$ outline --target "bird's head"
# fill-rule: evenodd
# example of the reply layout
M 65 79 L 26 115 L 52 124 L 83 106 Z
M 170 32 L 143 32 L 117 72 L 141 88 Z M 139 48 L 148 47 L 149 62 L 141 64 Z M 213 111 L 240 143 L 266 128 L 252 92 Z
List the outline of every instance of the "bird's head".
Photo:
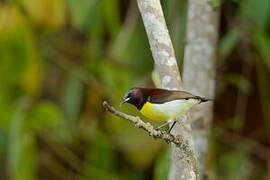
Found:
M 128 103 L 133 105 L 138 109 L 140 110 L 143 106 L 143 105 L 146 101 L 142 91 L 141 88 L 133 88 L 129 89 L 125 95 L 123 100 L 121 104 Z

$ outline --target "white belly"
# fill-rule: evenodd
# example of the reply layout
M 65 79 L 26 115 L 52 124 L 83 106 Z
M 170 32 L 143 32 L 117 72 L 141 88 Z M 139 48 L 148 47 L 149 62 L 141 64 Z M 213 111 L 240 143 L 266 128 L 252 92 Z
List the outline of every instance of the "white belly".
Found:
M 194 99 L 190 99 L 188 100 L 176 100 L 161 104 L 154 104 L 146 103 L 145 107 L 143 108 L 141 112 L 147 117 L 154 120 L 162 121 L 166 121 L 171 120 L 178 116 L 181 116 L 186 115 L 186 114 L 191 107 L 199 103 L 199 100 Z
M 163 113 L 168 115 L 168 116 L 173 118 L 179 115 L 185 115 L 190 108 L 194 105 L 197 104 L 197 100 L 193 100 L 189 99 L 191 100 L 178 100 L 172 101 L 162 104 L 153 104 L 153 111 L 154 111 L 158 113 Z

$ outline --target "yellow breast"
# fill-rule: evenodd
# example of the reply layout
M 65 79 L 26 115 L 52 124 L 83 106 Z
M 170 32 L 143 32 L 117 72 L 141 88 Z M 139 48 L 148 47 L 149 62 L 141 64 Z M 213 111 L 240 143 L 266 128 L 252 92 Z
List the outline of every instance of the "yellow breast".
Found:
M 148 102 L 146 102 L 140 111 L 144 116 L 152 120 L 157 121 L 168 121 L 170 117 L 165 113 L 163 113 L 155 110 L 154 105 Z
M 143 115 L 152 120 L 157 121 L 168 121 L 173 119 L 178 116 L 178 117 L 181 116 L 187 115 L 186 114 L 190 108 L 196 104 L 197 104 L 201 101 L 194 99 L 184 100 L 180 99 L 180 100 L 169 101 L 169 102 L 159 104 L 146 102 L 140 111 Z

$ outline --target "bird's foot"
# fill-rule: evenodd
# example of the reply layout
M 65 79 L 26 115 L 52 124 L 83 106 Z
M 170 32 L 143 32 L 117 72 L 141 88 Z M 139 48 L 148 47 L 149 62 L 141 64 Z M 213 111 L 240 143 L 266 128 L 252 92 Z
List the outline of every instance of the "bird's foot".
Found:
M 156 130 L 160 130 L 167 126 L 172 122 L 174 123 L 172 125 L 166 132 L 170 134 L 170 133 L 174 126 L 176 122 L 177 121 L 169 121 L 165 123 L 154 129 Z
M 173 123 L 169 129 L 168 132 L 170 135 L 171 131 L 175 125 L 176 123 L 176 121 L 173 121 Z
M 156 128 L 154 129 L 157 130 L 161 130 L 162 129 L 168 125 L 169 125 L 170 122 L 169 121 L 165 123 L 164 123 Z

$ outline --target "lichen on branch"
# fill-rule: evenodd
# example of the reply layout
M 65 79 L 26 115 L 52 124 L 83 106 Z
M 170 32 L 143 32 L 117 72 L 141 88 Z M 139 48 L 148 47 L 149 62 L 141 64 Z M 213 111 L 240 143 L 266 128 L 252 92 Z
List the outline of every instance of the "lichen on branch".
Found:
M 167 144 L 172 143 L 176 145 L 179 149 L 184 152 L 185 157 L 184 159 L 193 165 L 196 175 L 198 175 L 198 170 L 196 156 L 195 158 L 194 153 L 190 147 L 190 146 L 186 140 L 180 134 L 176 136 L 168 132 L 155 129 L 149 122 L 145 122 L 138 117 L 139 116 L 134 116 L 126 114 L 122 112 L 118 111 L 113 107 L 106 101 L 104 101 L 103 104 L 104 109 L 109 112 L 116 116 L 128 121 L 134 124 L 135 127 L 138 128 L 145 130 L 149 135 L 150 136 L 156 139 L 160 139 L 165 141 Z

